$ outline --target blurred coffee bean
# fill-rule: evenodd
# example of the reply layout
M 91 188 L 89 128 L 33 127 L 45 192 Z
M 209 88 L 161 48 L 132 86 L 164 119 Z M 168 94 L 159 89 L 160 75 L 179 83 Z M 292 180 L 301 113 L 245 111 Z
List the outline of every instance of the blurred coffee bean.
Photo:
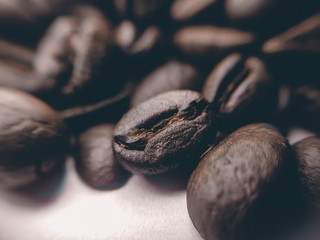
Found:
M 85 103 L 78 101 L 78 103 L 72 106 L 67 107 L 59 111 L 59 114 L 65 122 L 69 128 L 74 132 L 79 132 L 83 131 L 89 127 L 106 122 L 117 122 L 121 117 L 129 108 L 129 97 L 132 93 L 133 88 L 133 84 L 130 82 L 124 84 L 120 90 L 112 96 L 107 95 L 103 98 L 92 102 L 87 102 Z
M 35 54 L 32 50 L 20 45 L 9 42 L 3 39 L 0 39 L 0 59 L 10 60 L 19 62 L 25 64 L 30 65 L 32 62 Z
M 309 137 L 300 141 L 293 145 L 293 150 L 296 157 L 298 161 L 298 171 L 300 180 L 302 185 L 304 197 L 307 201 L 319 210 L 320 210 L 320 138 L 316 137 Z
M 153 26 L 147 28 L 139 35 L 138 30 L 132 22 L 126 20 L 121 23 L 117 28 L 115 32 L 115 44 L 120 47 L 123 52 L 130 55 L 134 55 L 146 53 L 153 50 L 161 39 L 161 32 L 157 27 Z
M 10 88 L 16 89 L 27 92 L 40 97 L 51 92 L 55 88 L 56 84 L 55 80 L 35 71 L 32 66 L 23 64 L 18 62 L 6 60 L 0 60 L 0 86 Z
M 55 20 L 43 38 L 38 48 L 35 61 L 35 66 L 38 71 L 49 76 L 54 77 L 60 86 L 55 97 L 45 99 L 57 109 L 64 109 L 72 107 L 80 103 L 86 105 L 110 97 L 110 94 L 116 94 L 112 90 L 117 91 L 116 87 L 110 85 L 105 76 L 110 68 L 107 63 L 110 61 L 109 50 L 112 45 L 111 27 L 108 21 L 99 10 L 91 6 L 85 5 L 80 5 L 73 9 L 72 14 L 60 17 Z M 108 84 L 109 88 L 103 89 Z
M 140 82 L 135 91 L 132 97 L 131 102 L 131 106 L 134 107 L 146 100 L 159 94 L 172 90 L 187 89 L 194 90 L 198 90 L 202 83 L 201 79 L 201 75 L 192 65 L 176 61 L 170 61 L 161 66 L 154 71 L 148 75 Z
M 130 21 L 125 20 L 115 29 L 114 36 L 114 42 L 117 47 L 118 51 L 118 55 L 120 59 L 118 66 L 121 73 L 125 67 L 126 71 L 125 78 L 132 80 L 139 80 L 155 68 L 164 62 L 169 54 L 165 47 L 166 47 L 164 37 L 159 28 L 155 26 L 149 26 L 145 28 L 137 28 L 139 26 Z
M 0 127 L 0 152 L 1 156 L 0 165 L 0 172 L 1 186 L 8 187 L 13 187 L 30 183 L 41 177 L 46 175 L 54 170 L 63 163 L 68 146 L 68 139 L 66 135 L 66 130 L 62 120 L 56 112 L 46 104 L 40 100 L 28 94 L 16 90 L 12 90 L 4 88 L 0 88 L 0 110 L 1 114 Z
M 5 87 L 12 88 L 24 91 L 33 94 L 40 96 L 46 94 L 54 89 L 56 84 L 55 79 L 46 76 L 38 72 L 33 68 L 32 63 L 35 54 L 29 49 L 19 45 L 5 41 L 6 40 L 0 40 L 0 87 Z
M 298 86 L 302 84 L 313 83 L 318 82 L 320 72 L 318 67 L 320 60 L 320 14 L 316 14 L 281 34 L 270 39 L 263 44 L 262 51 L 270 68 L 270 69 L 278 80 L 292 86 Z
M 77 166 L 79 173 L 84 181 L 91 186 L 97 188 L 102 188 L 107 187 L 115 183 L 119 178 L 121 174 L 121 168 L 116 160 L 114 159 L 112 147 L 112 140 L 114 128 L 114 125 L 108 124 L 103 124 L 91 128 L 86 131 L 79 136 L 79 140 Z
M 320 87 L 315 85 L 306 85 L 304 86 L 298 87 L 292 90 L 290 103 L 289 108 L 290 113 L 291 111 L 291 119 L 296 123 L 301 124 L 305 127 L 316 131 L 320 131 L 319 120 L 320 122 Z
M 189 181 L 187 191 L 187 205 L 190 217 L 194 225 L 204 239 L 215 239 L 219 240 L 250 239 L 249 237 L 268 215 L 274 216 L 271 221 L 277 221 L 277 215 L 272 215 L 279 213 L 287 193 L 288 184 L 291 180 L 288 176 L 291 169 L 288 167 L 291 161 L 290 157 L 289 145 L 284 137 L 270 124 L 252 124 L 241 128 L 227 137 L 209 152 L 205 156 L 201 161 L 193 173 Z M 264 236 L 261 231 L 258 237 L 252 239 L 259 239 Z
M 230 129 L 232 125 L 240 126 L 245 123 L 254 122 L 259 118 L 262 113 L 265 116 L 275 111 L 277 106 L 278 94 L 277 88 L 263 61 L 256 57 L 251 57 L 247 58 L 239 54 L 232 54 L 227 57 L 215 67 L 208 77 L 203 87 L 203 95 L 210 104 L 219 118 L 223 119 L 222 122 L 228 119 L 227 124 Z
M 27 0 L 29 1 L 21 0 L 0 0 L 0 36 L 12 39 L 17 42 L 34 47 L 35 47 L 38 40 L 41 36 L 54 17 L 69 12 L 73 5 L 78 3 L 83 0 Z
M 202 18 L 208 22 L 210 22 L 214 19 L 217 19 L 217 14 L 218 16 L 219 11 L 222 12 L 222 8 L 220 6 L 220 1 L 218 0 L 176 0 L 172 2 L 171 9 L 170 8 L 171 18 L 174 20 L 180 22 L 189 22 L 198 18 Z
M 307 55 L 311 56 L 320 54 L 320 13 L 309 18 L 279 35 L 272 38 L 265 42 L 262 48 L 263 53 L 268 55 L 272 55 L 276 57 L 282 57 L 286 55 L 289 57 L 291 57 L 297 54 L 298 56 L 303 55 L 301 56 Z
M 175 45 L 184 55 L 188 57 L 193 58 L 204 60 L 213 59 L 219 59 L 223 57 L 232 52 L 246 49 L 250 46 L 252 47 L 256 42 L 256 36 L 252 33 L 230 28 L 226 28 L 214 26 L 189 26 L 179 30 L 175 33 L 173 37 L 173 41 Z
M 24 24 L 32 22 L 33 24 L 37 24 L 36 23 L 37 18 L 51 15 L 51 16 L 65 13 L 71 6 L 77 2 L 80 2 L 80 0 L 31 0 L 27 2 L 23 0 L 17 0 L 13 1 L 9 0 L 2 0 L 0 3 L 0 22 L 5 20 L 6 21 L 15 22 L 20 21 L 24 23 Z
M 152 16 L 153 15 L 157 13 L 157 11 L 161 11 L 164 6 L 168 0 L 113 0 L 114 4 L 115 7 L 120 16 L 123 18 L 135 19 L 135 18 L 139 19 Z
M 114 132 L 114 142 L 113 147 L 115 155 L 119 162 L 128 170 L 133 173 L 142 174 L 153 174 L 165 172 L 179 167 L 192 168 L 197 163 L 200 156 L 214 139 L 216 134 L 215 125 L 212 114 L 208 109 L 208 103 L 201 96 L 198 92 L 187 90 L 177 90 L 161 94 L 144 102 L 128 111 L 118 123 Z
M 311 14 L 314 10 L 315 5 L 313 0 L 305 0 L 302 5 L 300 1 L 292 0 L 272 0 L 268 1 L 260 0 L 253 0 L 249 1 L 243 0 L 224 0 L 226 15 L 233 25 L 240 26 L 245 28 L 254 30 L 260 34 L 267 37 L 276 33 L 282 31 L 300 21 Z
M 53 78 L 58 81 L 62 79 L 66 81 L 63 77 L 67 78 L 69 76 L 65 76 L 65 73 L 71 72 L 72 68 L 71 64 L 73 51 L 70 42 L 71 38 L 74 33 L 77 26 L 77 20 L 73 17 L 59 17 L 54 21 L 48 29 L 38 45 L 37 48 L 34 60 L 34 67 L 36 71 L 45 75 Z
M 99 10 L 89 6 L 78 6 L 74 12 L 75 15 L 79 14 L 81 22 L 78 30 L 72 37 L 70 42 L 74 52 L 73 71 L 69 82 L 62 90 L 63 94 L 69 95 L 74 93 L 75 91 L 82 90 L 87 83 L 97 74 L 96 72 L 101 66 L 102 60 L 106 55 L 111 42 L 110 24 Z

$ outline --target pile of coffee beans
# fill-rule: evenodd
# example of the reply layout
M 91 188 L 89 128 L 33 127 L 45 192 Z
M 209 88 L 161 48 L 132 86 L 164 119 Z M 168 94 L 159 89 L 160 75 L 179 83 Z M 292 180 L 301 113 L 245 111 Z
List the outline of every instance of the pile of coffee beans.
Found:
M 195 227 L 204 239 L 225 240 L 261 239 L 280 226 L 281 221 L 299 216 L 301 212 L 318 214 L 320 209 L 320 138 L 315 136 L 320 132 L 320 3 L 315 0 L 271 0 L 117 0 L 109 1 L 87 0 L 67 0 L 18 1 L 2 0 L 0 7 L 0 187 L 9 189 L 35 182 L 61 169 L 67 156 L 72 155 L 76 162 L 78 173 L 89 186 L 100 189 L 110 187 L 129 174 L 158 174 L 175 171 L 188 175 L 187 196 L 188 212 Z M 291 129 L 297 126 L 309 130 L 316 135 L 291 145 L 286 138 Z

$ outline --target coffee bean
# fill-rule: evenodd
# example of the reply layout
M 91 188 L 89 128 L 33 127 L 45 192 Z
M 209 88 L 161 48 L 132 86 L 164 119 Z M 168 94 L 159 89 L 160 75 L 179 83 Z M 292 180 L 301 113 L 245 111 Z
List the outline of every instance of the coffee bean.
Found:
M 111 44 L 110 27 L 109 23 L 98 9 L 86 6 L 79 6 L 74 11 L 74 15 L 79 16 L 81 21 L 78 32 L 76 32 L 70 42 L 75 54 L 73 65 L 73 71 L 69 82 L 62 90 L 63 94 L 68 95 L 80 90 L 97 74 L 96 72 L 101 65 L 103 59 L 108 52 L 108 48 Z
M 216 16 L 219 9 L 221 11 L 218 4 L 220 0 L 174 0 L 171 6 L 171 16 L 174 20 L 184 22 L 190 21 L 202 15 L 205 15 L 206 19 L 214 19 Z
M 114 96 L 106 97 L 102 99 L 95 102 L 91 102 L 83 103 L 79 102 L 75 105 L 64 109 L 59 111 L 59 114 L 65 122 L 69 128 L 73 130 L 73 132 L 79 132 L 83 131 L 89 127 L 106 122 L 116 122 L 120 119 L 122 115 L 129 107 L 129 97 L 132 93 L 133 85 L 131 82 L 128 82 Z
M 77 20 L 73 17 L 59 17 L 51 25 L 46 32 L 44 36 L 38 44 L 34 60 L 34 67 L 36 71 L 54 79 L 58 81 L 67 81 L 64 78 L 70 77 L 72 65 L 72 56 L 73 52 L 70 41 L 77 25 Z
M 200 156 L 215 138 L 215 123 L 212 117 L 212 113 L 208 109 L 208 103 L 196 92 L 188 90 L 178 90 L 161 94 L 144 102 L 127 112 L 118 123 L 114 132 L 114 142 L 113 147 L 115 155 L 118 160 L 125 168 L 131 172 L 141 174 L 152 174 L 164 172 L 183 166 L 187 166 L 196 164 Z
M 269 124 L 252 124 L 239 129 L 227 137 L 209 152 L 205 156 L 194 171 L 189 181 L 187 191 L 187 205 L 190 217 L 194 225 L 204 239 L 219 239 L 223 240 L 236 239 L 247 239 L 253 229 L 266 214 L 277 211 L 277 205 L 285 195 L 286 185 L 282 183 L 289 170 L 287 167 L 289 162 L 289 146 L 286 139 L 278 133 L 275 127 Z
M 320 109 L 320 90 L 319 86 L 315 85 L 304 85 L 291 90 L 290 102 L 289 103 L 288 110 L 292 119 L 292 121 L 299 125 L 303 125 L 308 128 L 310 128 L 316 131 L 319 131 Z
M 25 47 L 9 42 L 3 39 L 0 39 L 0 59 L 4 59 L 14 61 L 28 65 L 30 65 L 31 64 L 34 57 L 35 57 L 33 51 Z
M 158 11 L 162 9 L 165 4 L 169 0 L 114 0 L 114 5 L 119 14 L 122 18 L 126 17 L 132 19 L 139 18 L 137 19 L 149 17 L 156 13 Z
M 159 94 L 172 90 L 187 89 L 194 90 L 198 90 L 201 84 L 201 79 L 200 74 L 192 65 L 176 61 L 170 61 L 162 66 L 161 66 L 154 71 L 148 75 L 141 81 L 137 87 L 131 100 L 131 106 L 133 107 L 150 98 Z
M 249 46 L 252 46 L 256 41 L 256 36 L 252 33 L 230 28 L 226 28 L 214 26 L 189 26 L 181 29 L 176 32 L 173 37 L 173 41 L 176 47 L 185 55 L 191 57 L 205 58 L 211 58 L 218 59 L 225 56 L 229 53 L 236 51 L 242 50 Z
M 139 35 L 138 30 L 134 24 L 130 21 L 125 20 L 117 28 L 115 32 L 115 44 L 119 46 L 123 52 L 129 55 L 135 55 L 145 53 L 147 53 L 157 47 L 161 39 L 161 33 L 159 29 L 155 26 L 151 26 L 146 29 Z
M 291 57 L 296 55 L 301 56 L 307 55 L 309 56 L 318 55 L 319 57 L 320 51 L 320 14 L 316 14 L 293 27 L 289 29 L 283 33 L 270 39 L 262 45 L 262 50 L 265 54 L 283 58 L 285 56 Z
M 316 137 L 308 137 L 294 144 L 293 147 L 294 154 L 298 161 L 298 171 L 304 197 L 307 201 L 319 210 L 320 208 L 320 138 Z
M 79 154 L 77 164 L 78 169 L 81 176 L 86 183 L 93 187 L 99 188 L 103 188 L 111 185 L 115 183 L 119 178 L 121 174 L 121 169 L 117 161 L 114 159 L 112 147 L 112 140 L 114 128 L 114 125 L 108 124 L 103 124 L 91 128 L 86 131 L 80 135 L 79 140 Z
M 51 92 L 55 88 L 56 84 L 55 79 L 46 76 L 40 73 L 35 71 L 32 66 L 13 61 L 7 60 L 0 60 L 0 86 L 3 87 L 12 88 L 28 92 L 35 95 L 42 96 Z
M 246 58 L 239 54 L 232 54 L 227 57 L 215 67 L 208 77 L 203 87 L 203 95 L 211 105 L 217 115 L 223 119 L 233 119 L 240 124 L 240 120 L 246 122 L 255 122 L 261 113 L 265 116 L 276 109 L 277 99 L 277 88 L 263 61 L 256 57 L 252 57 Z M 233 123 L 229 122 L 227 123 L 230 125 Z
M 68 144 L 65 127 L 62 121 L 56 112 L 46 104 L 40 100 L 28 94 L 16 90 L 12 90 L 4 88 L 0 88 L 0 110 L 1 114 L 0 127 L 1 131 L 0 138 L 0 152 L 1 156 L 0 165 L 0 170 L 1 186 L 10 187 L 26 184 L 36 180 L 36 179 L 49 173 L 58 167 L 63 162 Z

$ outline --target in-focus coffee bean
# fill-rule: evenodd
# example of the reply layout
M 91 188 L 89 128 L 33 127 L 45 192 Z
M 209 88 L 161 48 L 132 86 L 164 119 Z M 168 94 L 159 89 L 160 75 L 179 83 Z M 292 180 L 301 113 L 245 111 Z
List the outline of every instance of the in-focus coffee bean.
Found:
M 144 102 L 128 111 L 118 123 L 114 132 L 114 142 L 113 147 L 115 155 L 118 160 L 125 168 L 131 172 L 141 174 L 153 174 L 165 172 L 180 167 L 193 167 L 199 160 L 200 155 L 208 148 L 210 143 L 216 138 L 215 122 L 211 113 L 208 109 L 208 102 L 201 97 L 200 93 L 189 90 L 178 90 L 161 94 Z

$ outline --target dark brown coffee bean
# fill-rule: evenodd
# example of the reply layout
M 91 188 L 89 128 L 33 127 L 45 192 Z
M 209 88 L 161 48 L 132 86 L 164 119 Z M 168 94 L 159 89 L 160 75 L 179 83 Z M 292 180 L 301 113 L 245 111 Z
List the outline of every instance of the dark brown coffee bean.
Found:
M 121 174 L 120 167 L 117 161 L 114 159 L 112 147 L 112 140 L 114 128 L 114 125 L 108 124 L 104 124 L 93 127 L 89 129 L 80 135 L 79 140 L 79 152 L 77 164 L 79 172 L 84 181 L 93 187 L 99 188 L 103 188 L 111 185 L 115 183 L 119 178 Z
M 190 217 L 194 225 L 204 239 L 230 240 L 237 239 L 246 239 L 255 225 L 257 225 L 266 213 L 275 211 L 276 204 L 281 201 L 283 192 L 286 188 L 286 185 L 282 184 L 282 178 L 286 175 L 289 152 L 289 146 L 286 140 L 272 125 L 266 124 L 252 124 L 241 128 L 230 135 L 221 142 L 209 152 L 205 156 L 194 171 L 189 181 L 187 191 L 187 204 Z
M 172 90 L 187 89 L 194 90 L 198 90 L 201 84 L 201 79 L 200 74 L 192 65 L 180 62 L 175 61 L 171 61 L 158 68 L 143 79 L 137 87 L 133 96 L 131 100 L 131 106 L 133 107 L 150 98 L 162 93 Z
M 178 90 L 161 94 L 144 102 L 127 112 L 119 122 L 116 127 L 114 134 L 114 142 L 113 147 L 116 157 L 121 164 L 131 172 L 141 174 L 152 174 L 164 172 L 183 166 L 191 166 L 197 163 L 200 156 L 208 147 L 215 137 L 215 123 L 210 112 L 208 110 L 208 103 L 196 92 L 188 90 Z
M 171 6 L 171 18 L 177 21 L 186 22 L 191 20 L 202 15 L 207 12 L 208 12 L 208 19 L 213 18 L 216 12 L 215 9 L 216 7 L 218 10 L 218 4 L 219 0 L 174 0 Z
M 272 78 L 267 69 L 263 61 L 256 57 L 245 58 L 239 54 L 232 54 L 227 57 L 216 66 L 207 79 L 203 87 L 203 95 L 212 106 L 217 114 L 222 118 L 236 118 L 239 122 L 239 117 L 256 119 L 255 118 L 258 114 L 271 108 L 275 111 L 277 100 L 277 90 Z
M 294 144 L 293 147 L 294 154 L 298 161 L 298 168 L 299 178 L 302 185 L 302 188 L 305 199 L 315 207 L 320 210 L 320 138 L 316 137 L 308 137 Z
M 11 187 L 19 185 L 27 184 L 52 171 L 63 162 L 68 144 L 68 140 L 66 136 L 66 131 L 63 122 L 55 111 L 42 101 L 28 94 L 16 90 L 12 90 L 4 88 L 0 88 L 0 111 L 1 115 L 0 124 L 0 175 L 1 181 L 0 185 L 6 187 Z
M 244 48 L 254 44 L 256 40 L 256 36 L 252 33 L 234 29 L 214 26 L 189 26 L 179 30 L 179 31 L 175 33 L 173 37 L 173 41 L 176 47 L 181 50 L 183 54 L 190 57 L 213 58 L 218 59 L 230 53 Z

